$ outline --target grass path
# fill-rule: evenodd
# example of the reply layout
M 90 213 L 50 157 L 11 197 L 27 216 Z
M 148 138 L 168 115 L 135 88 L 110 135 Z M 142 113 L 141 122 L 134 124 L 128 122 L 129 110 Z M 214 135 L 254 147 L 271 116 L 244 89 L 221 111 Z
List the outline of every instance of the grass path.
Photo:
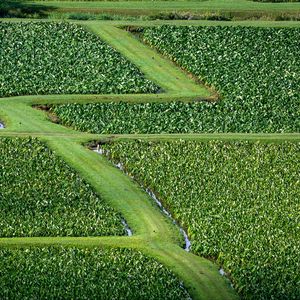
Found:
M 202 86 L 197 84 L 182 71 L 153 50 L 143 45 L 128 33 L 113 26 L 103 25 L 103 22 L 85 22 L 88 28 L 100 36 L 124 55 L 138 65 L 148 78 L 156 81 L 167 93 L 152 95 L 63 95 L 28 96 L 5 98 L 0 99 L 0 118 L 5 121 L 6 129 L 0 131 L 0 136 L 36 136 L 43 140 L 60 156 L 71 166 L 79 172 L 108 203 L 122 214 L 135 234 L 131 237 L 45 237 L 23 238 L 0 238 L 0 247 L 21 247 L 33 245 L 75 245 L 80 247 L 99 246 L 125 247 L 139 249 L 158 259 L 173 270 L 185 283 L 193 299 L 237 299 L 236 295 L 224 278 L 220 276 L 216 265 L 205 259 L 186 252 L 180 246 L 183 242 L 178 230 L 159 210 L 147 194 L 128 177 L 112 165 L 103 157 L 85 148 L 82 144 L 91 140 L 112 138 L 124 140 L 133 138 L 166 140 L 179 138 L 208 140 L 213 139 L 246 139 L 272 141 L 300 140 L 300 134 L 203 134 L 173 135 L 169 134 L 161 135 L 100 135 L 77 132 L 71 129 L 49 122 L 45 113 L 32 108 L 33 104 L 82 102 L 81 103 L 124 100 L 133 102 L 156 101 L 167 101 L 179 99 L 185 100 L 209 98 L 212 94 Z
M 98 25 L 97 22 L 89 22 L 87 27 L 120 52 L 125 56 L 136 64 L 144 73 L 148 75 L 148 78 L 160 85 L 164 90 L 170 94 L 190 96 L 202 96 L 204 99 L 213 95 L 205 88 L 199 84 L 196 84 L 194 80 L 188 78 L 185 73 L 169 61 L 164 58 L 154 50 L 146 46 L 133 37 L 130 33 L 112 26 Z
M 179 245 L 183 243 L 178 230 L 159 210 L 152 200 L 128 177 L 112 165 L 103 157 L 87 149 L 78 143 L 66 138 L 45 137 L 41 138 L 60 156 L 71 166 L 79 172 L 111 206 L 120 211 L 133 231 L 134 237 L 84 237 L 80 238 L 64 237 L 9 238 L 0 238 L 0 246 L 11 247 L 38 245 L 61 245 L 86 247 L 97 246 L 102 246 L 124 247 L 138 249 L 156 258 L 172 269 L 185 283 L 194 299 L 235 299 L 236 295 L 233 290 L 229 288 L 228 284 L 218 273 L 217 266 L 207 260 L 184 251 Z

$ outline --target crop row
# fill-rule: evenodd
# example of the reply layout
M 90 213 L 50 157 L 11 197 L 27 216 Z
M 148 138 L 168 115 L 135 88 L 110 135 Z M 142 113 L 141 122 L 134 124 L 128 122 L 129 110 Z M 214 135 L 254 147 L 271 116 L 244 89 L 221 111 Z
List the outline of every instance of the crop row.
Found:
M 55 114 L 63 125 L 70 126 L 77 130 L 106 134 L 111 133 L 125 134 L 142 133 L 146 133 L 150 134 L 157 133 L 186 133 L 209 132 L 214 131 L 211 125 L 214 119 L 213 112 L 217 111 L 217 105 L 204 102 L 185 103 L 177 101 L 168 103 L 132 103 L 120 102 L 84 104 L 62 104 L 51 107 L 51 112 Z M 211 113 L 206 113 L 209 107 Z M 220 128 L 221 131 L 226 128 Z
M 222 99 L 217 105 L 204 104 L 198 118 L 207 120 L 204 131 L 227 132 L 300 132 L 299 116 L 300 108 L 300 43 L 300 28 L 267 28 L 230 26 L 226 27 L 166 26 L 146 28 L 142 34 L 142 39 L 198 78 L 217 90 L 220 94 Z
M 140 252 L 126 249 L 108 249 L 96 248 L 86 249 L 55 247 L 45 248 L 13 249 L 0 249 L 0 267 L 1 271 L 0 282 L 0 299 L 7 299 L 123 299 L 188 299 L 188 295 L 182 284 L 171 271 L 155 260 L 144 255 Z
M 104 202 L 82 178 L 59 157 L 37 139 L 25 138 L 0 138 L 0 155 L 1 159 L 0 170 L 0 237 L 47 236 L 90 236 L 113 235 L 125 235 L 126 233 L 121 222 L 121 216 Z
M 119 142 L 103 145 L 114 164 L 121 162 L 125 170 L 146 188 L 150 188 L 171 212 L 175 219 L 187 230 L 192 242 L 192 251 L 203 256 L 215 259 L 231 276 L 234 286 L 243 299 L 299 299 L 300 291 L 299 283 L 300 239 L 299 225 L 300 221 L 299 206 L 299 164 L 300 143 L 285 142 L 276 144 L 212 141 L 207 142 L 191 141 L 149 142 L 145 141 L 133 141 L 129 142 Z
M 78 25 L 66 23 L 42 22 L 10 23 L 0 22 L 0 97 L 17 95 L 40 94 L 89 94 L 112 93 L 134 93 L 155 92 L 159 89 L 155 84 L 146 79 L 142 73 L 130 62 L 119 53 L 96 36 Z

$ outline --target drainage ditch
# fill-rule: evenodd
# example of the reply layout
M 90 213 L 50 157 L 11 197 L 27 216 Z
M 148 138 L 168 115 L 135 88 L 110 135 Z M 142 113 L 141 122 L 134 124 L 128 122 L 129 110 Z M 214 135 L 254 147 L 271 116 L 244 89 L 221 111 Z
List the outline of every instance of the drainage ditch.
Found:
M 149 188 L 145 188 L 145 187 L 141 185 L 141 187 L 156 203 L 160 209 L 172 222 L 172 223 L 178 227 L 180 232 L 184 238 L 185 243 L 184 248 L 184 250 L 188 252 L 190 251 L 191 243 L 185 230 L 181 227 L 179 225 L 176 221 L 166 209 L 162 204 L 161 202 L 156 196 Z M 98 146 L 98 147 L 93 149 L 93 151 L 101 155 L 106 155 L 106 151 Z M 128 175 L 125 171 L 123 166 L 121 162 L 117 163 L 119 164 L 114 164 L 115 166 L 116 167 Z M 132 176 L 130 178 L 134 179 Z M 131 234 L 133 233 L 130 230 Z M 125 220 L 124 219 L 125 224 L 126 224 Z M 126 225 L 125 228 L 127 231 L 126 227 Z

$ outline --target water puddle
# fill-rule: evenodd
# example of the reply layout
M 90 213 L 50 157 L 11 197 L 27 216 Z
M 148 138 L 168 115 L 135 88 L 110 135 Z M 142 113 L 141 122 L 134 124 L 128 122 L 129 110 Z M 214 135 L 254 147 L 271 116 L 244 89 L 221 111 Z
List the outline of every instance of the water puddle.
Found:
M 219 272 L 221 276 L 226 276 L 227 275 L 223 268 L 221 268 L 220 267 Z
M 4 129 L 5 128 L 4 124 L 0 122 L 0 129 Z
M 132 236 L 133 235 L 132 231 L 125 220 L 126 219 L 122 219 L 121 221 L 124 226 L 128 236 Z
M 168 211 L 165 208 L 162 204 L 161 202 L 151 190 L 147 188 L 148 189 L 144 189 L 145 188 L 141 186 L 157 204 L 161 210 L 166 216 L 172 220 L 172 223 L 178 227 L 179 227 L 179 229 L 184 238 L 185 242 L 185 246 L 184 250 L 188 252 L 190 251 L 191 243 L 189 239 L 187 234 L 183 228 L 178 225 L 178 224 Z
M 190 251 L 191 243 L 185 230 L 181 227 L 179 225 L 176 221 L 171 215 L 165 208 L 162 204 L 161 202 L 151 190 L 142 186 L 141 187 L 156 203 L 160 209 L 172 222 L 175 225 L 179 228 L 180 232 L 184 238 L 185 242 L 185 245 L 184 250 L 188 252 Z M 106 155 L 106 151 L 103 149 L 98 145 L 97 148 L 93 149 L 93 151 L 101 155 Z M 118 163 L 113 165 L 125 173 L 124 168 L 121 162 Z M 131 175 L 130 177 L 134 179 Z M 124 219 L 125 225 L 126 223 Z M 127 226 L 129 229 L 128 225 Z

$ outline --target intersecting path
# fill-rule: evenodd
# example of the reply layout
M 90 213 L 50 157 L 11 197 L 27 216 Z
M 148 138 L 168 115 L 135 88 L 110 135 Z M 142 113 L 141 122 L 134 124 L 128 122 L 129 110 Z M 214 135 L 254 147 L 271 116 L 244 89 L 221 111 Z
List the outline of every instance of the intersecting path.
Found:
M 109 137 L 105 135 L 80 133 L 73 130 L 50 122 L 44 112 L 34 109 L 31 105 L 40 104 L 67 103 L 75 102 L 79 103 L 113 101 L 130 101 L 134 102 L 167 101 L 179 99 L 186 101 L 193 99 L 215 99 L 215 95 L 189 77 L 185 73 L 154 51 L 141 43 L 125 31 L 111 25 L 100 26 L 97 21 L 82 23 L 90 30 L 94 32 L 132 61 L 145 73 L 147 77 L 156 82 L 164 89 L 164 93 L 155 95 L 58 95 L 13 97 L 0 99 L 0 117 L 5 120 L 6 128 L 0 131 L 0 136 L 33 136 L 41 139 L 70 165 L 79 172 L 109 204 L 122 214 L 134 233 L 132 237 L 52 237 L 0 238 L 0 245 L 7 247 L 38 245 L 75 245 L 80 247 L 95 246 L 103 246 L 124 247 L 138 249 L 156 258 L 169 267 L 183 280 L 189 292 L 193 299 L 237 299 L 236 294 L 230 287 L 228 282 L 219 274 L 217 266 L 205 259 L 187 252 L 180 246 L 183 242 L 178 230 L 161 212 L 150 197 L 134 182 L 111 164 L 103 157 L 87 149 L 83 144 L 92 140 L 99 140 Z M 300 134 L 288 134 L 284 135 L 270 134 L 206 134 L 172 135 L 114 135 L 114 139 L 176 139 L 180 138 L 193 139 L 233 139 L 296 140 L 300 140 Z

